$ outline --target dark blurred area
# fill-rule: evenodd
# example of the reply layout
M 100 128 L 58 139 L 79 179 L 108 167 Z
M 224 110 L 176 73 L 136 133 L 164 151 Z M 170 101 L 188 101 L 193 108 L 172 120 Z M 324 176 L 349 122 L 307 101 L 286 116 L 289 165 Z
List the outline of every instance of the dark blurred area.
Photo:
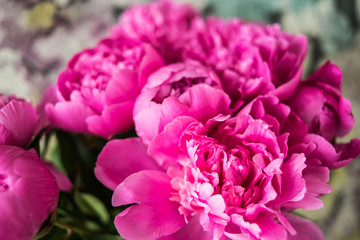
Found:
M 58 72 L 64 68 L 68 60 L 77 52 L 84 48 L 94 46 L 98 40 L 107 35 L 112 24 L 116 22 L 118 17 L 125 8 L 135 2 L 130 0 L 108 0 L 104 1 L 88 0 L 0 0 L 0 92 L 7 94 L 15 94 L 37 103 L 45 88 L 56 82 Z M 263 0 L 228 0 L 224 1 L 214 0 L 180 0 L 176 1 L 190 3 L 205 15 L 214 15 L 227 18 L 236 17 L 267 23 L 279 23 L 283 30 L 295 34 L 306 34 L 309 41 L 309 49 L 307 58 L 304 64 L 304 78 L 328 59 L 338 65 L 343 70 L 343 95 L 351 100 L 353 111 L 357 124 L 353 131 L 346 137 L 339 141 L 349 141 L 352 137 L 360 137 L 360 83 L 359 79 L 360 73 L 360 0 L 277 0 L 273 1 Z M 298 213 L 315 221 L 324 231 L 325 239 L 334 240 L 340 240 L 360 239 L 360 158 L 347 167 L 332 172 L 330 183 L 334 189 L 332 193 L 324 197 L 324 208 L 317 211 L 299 211 Z

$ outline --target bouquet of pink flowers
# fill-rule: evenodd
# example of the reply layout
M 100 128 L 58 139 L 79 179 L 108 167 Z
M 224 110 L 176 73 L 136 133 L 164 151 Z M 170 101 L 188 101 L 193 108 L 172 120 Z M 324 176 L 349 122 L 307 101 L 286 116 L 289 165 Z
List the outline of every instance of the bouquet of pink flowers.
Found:
M 119 239 L 119 235 L 125 239 L 204 239 L 324 239 L 321 230 L 312 222 L 293 213 L 297 209 L 313 210 L 324 207 L 320 197 L 331 192 L 332 188 L 328 184 L 330 170 L 345 166 L 360 154 L 360 139 L 356 138 L 347 143 L 338 143 L 337 138 L 347 135 L 355 125 L 350 101 L 342 97 L 341 89 L 342 73 L 336 65 L 328 62 L 302 81 L 302 64 L 307 52 L 307 37 L 282 32 L 278 25 L 266 25 L 234 19 L 229 20 L 213 17 L 203 18 L 189 5 L 180 5 L 164 0 L 143 5 L 133 6 L 123 13 L 109 35 L 94 47 L 81 51 L 70 60 L 66 69 L 59 74 L 56 86 L 49 89 L 36 109 L 30 103 L 12 96 L 0 95 L 0 239 L 20 240 L 36 238 L 47 239 L 57 234 L 69 239 Z

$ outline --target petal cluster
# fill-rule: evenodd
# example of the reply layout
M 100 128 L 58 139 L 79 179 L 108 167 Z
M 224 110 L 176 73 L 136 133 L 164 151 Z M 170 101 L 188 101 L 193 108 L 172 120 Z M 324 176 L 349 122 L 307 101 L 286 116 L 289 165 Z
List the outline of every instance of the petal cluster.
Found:
M 134 111 L 134 119 L 137 133 L 145 143 L 149 143 L 155 135 L 163 131 L 165 125 L 174 119 L 179 116 L 192 116 L 200 121 L 204 122 L 220 113 L 227 114 L 231 112 L 230 107 L 231 101 L 229 97 L 223 90 L 221 82 L 217 75 L 208 68 L 200 64 L 186 63 L 177 63 L 164 66 L 149 76 L 147 84 L 143 88 L 141 93 L 136 100 Z
M 302 65 L 308 49 L 306 36 L 286 33 L 277 24 L 267 25 L 236 19 L 223 19 L 215 17 L 203 17 L 188 5 L 178 5 L 168 0 L 161 0 L 141 5 L 135 5 L 123 13 L 107 38 L 100 41 L 96 47 L 84 50 L 73 57 L 58 78 L 56 89 L 57 101 L 49 100 L 45 111 L 52 126 L 68 131 L 97 135 L 109 140 L 99 155 L 94 172 L 99 181 L 114 192 L 112 200 L 113 206 L 128 206 L 114 218 L 119 235 L 127 239 L 324 239 L 320 229 L 313 223 L 294 214 L 295 209 L 315 210 L 323 206 L 320 197 L 332 191 L 328 184 L 330 170 L 347 165 L 360 154 L 360 139 L 356 138 L 347 143 L 339 143 L 337 137 L 342 137 L 349 133 L 355 124 L 349 101 L 342 96 L 341 89 L 342 74 L 339 68 L 329 61 L 302 82 Z M 61 188 L 71 188 L 63 180 Z M 55 176 L 61 181 L 61 176 L 55 172 Z
M 164 64 L 160 55 L 149 45 L 126 38 L 120 39 L 103 39 L 95 48 L 87 49 L 74 56 L 68 64 L 68 68 L 59 74 L 57 85 L 57 90 L 58 102 L 54 104 L 48 104 L 46 110 L 52 125 L 65 130 L 93 134 L 107 138 L 115 134 L 129 130 L 133 125 L 132 115 L 134 103 L 136 98 L 147 79 L 148 75 Z

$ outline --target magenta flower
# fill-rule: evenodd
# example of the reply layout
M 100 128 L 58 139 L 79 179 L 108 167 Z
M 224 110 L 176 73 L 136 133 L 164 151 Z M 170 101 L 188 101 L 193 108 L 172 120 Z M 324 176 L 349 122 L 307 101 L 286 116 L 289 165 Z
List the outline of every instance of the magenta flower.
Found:
M 349 100 L 342 97 L 341 90 L 342 73 L 340 69 L 335 65 L 329 62 L 327 62 L 307 79 L 301 83 L 294 94 L 289 100 L 288 104 L 303 120 L 309 126 L 309 132 L 315 133 L 321 135 L 329 141 L 336 137 L 342 137 L 349 133 L 354 126 L 355 122 L 351 109 L 351 104 Z
M 81 52 L 74 56 L 68 64 L 68 68 L 62 72 L 59 76 L 57 84 L 58 102 L 54 105 L 48 104 L 46 108 L 51 124 L 56 127 L 69 131 L 95 134 L 107 138 L 111 135 L 121 133 L 129 129 L 133 126 L 132 115 L 134 102 L 141 89 L 146 82 L 148 75 L 163 65 L 162 59 L 153 48 L 148 45 L 127 39 L 104 39 L 94 48 L 88 49 Z
M 113 27 L 112 34 L 115 38 L 124 36 L 151 44 L 164 58 L 165 62 L 170 63 L 178 61 L 181 55 L 180 48 L 186 43 L 183 35 L 190 30 L 191 22 L 198 14 L 190 5 L 178 5 L 169 0 L 163 0 L 159 1 L 155 1 L 147 4 L 135 5 L 127 10 L 120 16 L 119 23 Z
M 244 104 L 249 102 L 259 95 L 271 94 L 275 95 L 281 100 L 287 99 L 295 90 L 300 80 L 302 70 L 300 66 L 306 54 L 307 48 L 307 41 L 305 37 L 300 35 L 292 35 L 281 31 L 279 25 L 263 25 L 255 23 L 243 22 L 239 19 L 225 20 L 213 17 L 204 20 L 200 17 L 193 21 L 192 31 L 189 31 L 186 36 L 187 40 L 183 47 L 183 60 L 188 61 L 192 60 L 198 61 L 214 69 L 222 81 L 225 90 L 232 99 L 234 108 L 238 108 Z
M 163 132 L 164 126 L 180 115 L 192 116 L 199 121 L 204 122 L 211 118 L 216 116 L 221 113 L 226 114 L 230 113 L 230 99 L 226 93 L 222 90 L 221 82 L 214 72 L 200 64 L 180 63 L 164 66 L 150 76 L 147 83 L 144 87 L 135 104 L 134 113 L 134 120 L 137 133 L 146 144 L 150 142 L 158 133 Z
M 35 128 L 37 121 L 36 111 L 32 104 L 22 99 L 17 98 L 13 96 L 6 97 L 0 93 L 0 145 L 2 144 L 13 145 L 21 147 L 27 147 L 32 139 L 32 138 L 35 133 Z
M 57 205 L 59 191 L 54 177 L 41 163 L 35 151 L 33 150 L 26 151 L 18 147 L 6 145 L 0 145 L 0 213 L 0 235 L 2 239 L 15 240 L 30 240 L 36 235 L 42 224 L 55 210 Z
M 359 155 L 359 151 L 346 156 L 340 153 L 332 145 L 326 146 L 332 155 L 329 160 L 329 155 L 325 154 L 323 145 L 319 144 L 319 138 L 326 142 L 321 136 L 308 134 L 306 125 L 287 105 L 281 104 L 276 97 L 259 97 L 233 117 L 219 115 L 203 123 L 190 116 L 181 116 L 174 119 L 149 143 L 148 151 L 138 138 L 110 141 L 99 156 L 95 172 L 99 180 L 115 191 L 113 197 L 113 206 L 137 203 L 120 213 L 114 221 L 120 235 L 126 239 L 309 239 L 324 239 L 321 231 L 314 223 L 291 214 L 292 210 L 297 208 L 316 209 L 323 207 L 319 197 L 331 191 L 331 187 L 326 184 L 329 179 L 328 161 L 338 162 L 351 160 Z

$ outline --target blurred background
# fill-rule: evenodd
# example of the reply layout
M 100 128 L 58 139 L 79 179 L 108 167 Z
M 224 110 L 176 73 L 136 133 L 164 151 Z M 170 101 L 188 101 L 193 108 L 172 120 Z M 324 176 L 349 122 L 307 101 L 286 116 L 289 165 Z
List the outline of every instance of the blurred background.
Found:
M 15 94 L 36 104 L 39 100 L 43 91 L 50 85 L 55 83 L 59 72 L 64 68 L 68 60 L 77 52 L 85 48 L 94 46 L 98 40 L 107 35 L 111 26 L 117 22 L 117 18 L 126 7 L 138 1 L 124 0 L 108 0 L 104 1 L 88 0 L 0 0 L 0 92 L 7 94 Z M 349 135 L 339 141 L 349 141 L 352 137 L 360 137 L 360 0 L 276 0 L 272 1 L 264 0 L 228 0 L 224 1 L 216 0 L 177 0 L 177 2 L 186 2 L 191 4 L 205 15 L 215 15 L 227 18 L 236 17 L 267 23 L 280 23 L 283 30 L 296 34 L 300 33 L 307 35 L 309 42 L 309 51 L 304 64 L 304 78 L 328 59 L 338 65 L 343 70 L 343 95 L 351 100 L 354 114 L 357 125 Z M 347 167 L 332 172 L 330 183 L 335 190 L 323 198 L 325 205 L 323 209 L 315 211 L 299 211 L 298 213 L 315 221 L 322 229 L 325 235 L 325 239 L 334 240 L 351 240 L 360 239 L 360 158 Z

